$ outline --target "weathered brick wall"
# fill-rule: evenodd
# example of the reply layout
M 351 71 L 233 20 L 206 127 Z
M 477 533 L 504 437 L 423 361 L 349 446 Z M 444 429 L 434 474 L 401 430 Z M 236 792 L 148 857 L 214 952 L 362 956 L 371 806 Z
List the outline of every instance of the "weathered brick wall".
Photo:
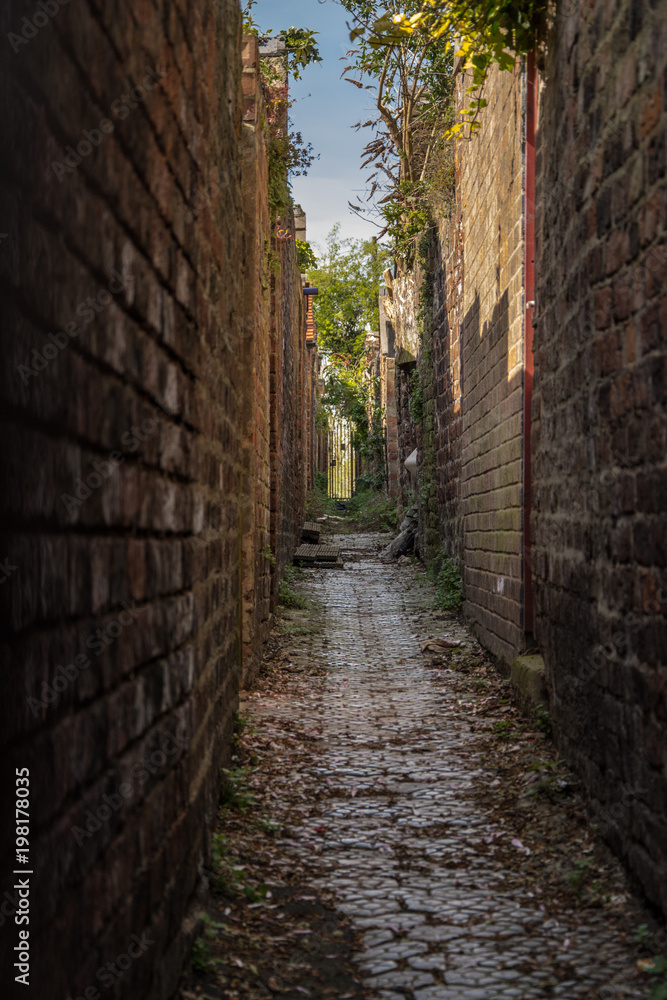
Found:
M 382 308 L 392 327 L 394 342 L 394 371 L 397 453 L 397 508 L 399 519 L 416 502 L 418 491 L 418 482 L 405 467 L 404 462 L 418 445 L 419 427 L 410 406 L 410 396 L 415 384 L 413 374 L 416 370 L 420 349 L 419 304 L 420 274 L 406 273 L 392 279 L 386 274 L 389 283 L 386 294 L 382 299 Z
M 35 997 L 104 996 L 158 999 L 172 996 L 187 951 L 208 851 L 208 829 L 219 799 L 218 774 L 228 750 L 241 669 L 242 641 L 255 626 L 243 608 L 244 538 L 254 532 L 254 562 L 266 618 L 265 565 L 259 546 L 269 524 L 269 374 L 263 346 L 270 334 L 257 265 L 261 238 L 248 222 L 262 199 L 240 183 L 250 141 L 242 123 L 240 11 L 235 0 L 107 5 L 96 0 L 63 7 L 35 30 L 24 27 L 25 6 L 13 0 L 0 11 L 2 35 L 28 35 L 2 60 L 0 90 L 6 139 L 3 145 L 0 272 L 5 307 L 0 389 L 2 401 L 2 555 L 10 575 L 0 589 L 4 683 L 0 737 L 5 768 L 30 768 L 31 984 Z M 300 286 L 293 248 L 289 249 L 277 289 L 286 370 L 276 373 L 286 399 L 300 400 L 302 380 Z M 298 516 L 302 405 L 295 401 L 281 429 L 281 480 L 288 494 L 277 545 L 283 560 Z M 102 981 L 97 970 L 129 954 L 122 976 Z M 17 940 L 14 925 L 2 927 L 1 946 L 11 949 Z M 2 918 L 12 920 L 11 879 Z M 15 858 L 4 853 L 2 873 L 12 871 Z
M 305 431 L 308 409 L 308 399 L 304 391 L 306 355 L 305 307 L 297 258 L 293 240 L 277 240 L 273 237 L 274 252 L 280 263 L 280 276 L 272 276 L 270 355 L 271 473 L 271 546 L 275 561 L 272 583 L 272 609 L 277 601 L 279 584 L 285 567 L 292 557 L 300 537 L 305 499 L 305 479 L 303 471 L 306 438 Z M 294 222 L 290 212 L 290 218 L 280 224 L 294 233 Z M 300 461 L 293 461 L 296 454 Z
M 523 301 L 523 107 L 526 73 L 520 67 L 513 73 L 492 71 L 484 94 L 489 102 L 481 117 L 481 129 L 471 142 L 459 142 L 459 170 L 457 199 L 461 215 L 465 276 L 460 333 L 460 377 L 463 387 L 460 489 L 463 524 L 464 610 L 481 642 L 501 661 L 510 662 L 525 645 L 522 621 L 522 439 L 524 306 Z M 459 102 L 464 98 L 466 79 L 460 75 L 457 81 Z
M 417 428 L 410 409 L 410 381 L 412 372 L 416 370 L 416 362 L 395 365 L 395 397 L 397 428 L 397 446 L 398 492 L 397 509 L 399 520 L 415 501 L 417 494 L 417 479 L 412 477 L 404 465 L 405 461 L 417 446 Z
M 431 231 L 423 285 L 417 267 L 412 298 L 405 280 L 393 289 L 400 337 L 410 350 L 410 334 L 419 310 L 418 297 L 423 303 L 418 359 L 421 418 L 415 430 L 419 449 L 419 550 L 428 563 L 444 554 L 461 564 L 465 593 L 464 611 L 480 639 L 499 661 L 509 664 L 526 644 L 523 615 L 523 454 L 524 214 L 524 127 L 525 71 L 519 67 L 514 74 L 492 72 L 485 92 L 489 103 L 482 116 L 480 132 L 471 140 L 458 141 L 455 168 L 456 203 L 451 217 L 439 219 Z M 406 391 L 409 386 L 406 372 L 397 385 L 400 413 L 407 414 Z M 459 105 L 466 103 L 464 74 L 457 79 Z M 401 439 L 411 436 L 404 415 Z
M 390 496 L 397 499 L 399 494 L 399 474 L 398 429 L 396 403 L 396 381 L 395 358 L 396 340 L 393 322 L 387 312 L 386 304 L 389 300 L 389 291 L 384 287 L 379 297 L 379 324 L 381 360 L 380 365 L 380 404 L 383 410 L 386 447 L 387 489 Z
M 244 275 L 244 305 L 246 320 L 243 344 L 243 365 L 245 372 L 244 474 L 242 543 L 243 563 L 243 685 L 250 685 L 257 671 L 285 566 L 291 559 L 300 538 L 305 495 L 312 461 L 315 402 L 312 379 L 317 366 L 315 344 L 307 341 L 304 299 L 294 239 L 295 229 L 292 213 L 280 220 L 270 217 L 266 103 L 259 68 L 261 58 L 269 58 L 255 36 L 243 37 L 243 86 L 242 181 L 246 260 Z M 279 54 L 270 56 L 278 73 L 284 73 L 284 58 Z
M 396 408 L 395 371 L 395 359 L 383 354 L 381 360 L 381 390 L 382 394 L 381 403 L 384 413 L 387 474 L 387 489 L 390 497 L 397 498 L 399 474 L 398 465 L 398 432 Z
M 433 328 L 433 373 L 435 478 L 440 548 L 447 556 L 461 562 L 462 556 L 463 530 L 461 507 L 461 482 L 462 393 L 460 347 L 460 333 L 463 299 L 463 261 L 462 224 L 457 213 L 453 218 L 439 221 L 433 273 L 433 299 L 431 317 Z
M 431 231 L 427 252 L 423 250 L 423 272 L 421 267 L 416 268 L 415 275 L 420 285 L 420 343 L 416 374 L 419 397 L 415 400 L 413 389 L 413 414 L 417 403 L 417 414 L 421 417 L 417 421 L 418 475 L 418 552 L 428 565 L 438 556 L 440 547 L 439 514 L 437 502 L 435 428 L 437 422 L 436 409 L 437 400 L 434 373 L 434 342 L 436 330 L 434 320 L 434 294 L 435 274 L 440 268 L 439 242 Z
M 546 659 L 558 745 L 582 773 L 606 834 L 637 875 L 649 897 L 667 911 L 667 746 L 664 736 L 667 721 L 666 624 L 667 548 L 664 517 L 667 480 L 665 461 L 665 374 L 667 370 L 666 113 L 667 20 L 663 5 L 597 2 L 568 7 L 557 20 L 549 49 L 539 127 L 537 276 L 535 350 L 533 537 L 537 637 Z
M 271 270 L 266 248 L 271 236 L 268 202 L 268 162 L 265 137 L 262 127 L 265 112 L 259 68 L 261 60 L 256 36 L 243 36 L 243 120 L 241 140 L 241 174 L 243 201 L 246 266 L 244 277 L 244 307 L 246 322 L 243 345 L 246 384 L 251 391 L 245 396 L 242 551 L 243 565 L 243 615 L 242 619 L 243 685 L 250 684 L 259 664 L 262 646 L 269 629 L 272 564 L 270 554 L 270 435 L 269 378 L 270 294 Z

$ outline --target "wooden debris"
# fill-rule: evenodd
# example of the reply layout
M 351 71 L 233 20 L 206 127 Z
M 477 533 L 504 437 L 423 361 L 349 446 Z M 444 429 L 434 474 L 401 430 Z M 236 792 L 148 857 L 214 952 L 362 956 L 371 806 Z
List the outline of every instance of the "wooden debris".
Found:
M 318 544 L 321 532 L 321 528 L 316 522 L 310 521 L 306 521 L 303 526 L 302 530 L 301 541 L 305 543 L 311 543 Z

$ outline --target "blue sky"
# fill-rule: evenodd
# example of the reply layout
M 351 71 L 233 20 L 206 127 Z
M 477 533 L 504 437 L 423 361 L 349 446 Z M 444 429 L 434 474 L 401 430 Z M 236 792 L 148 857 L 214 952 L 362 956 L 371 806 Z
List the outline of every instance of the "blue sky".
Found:
M 356 122 L 369 119 L 373 106 L 373 94 L 369 91 L 361 91 L 340 77 L 346 62 L 339 60 L 350 47 L 349 32 L 346 23 L 350 15 L 334 0 L 259 0 L 252 12 L 255 21 L 264 29 L 273 29 L 273 33 L 290 26 L 309 28 L 319 32 L 317 39 L 323 62 L 306 67 L 301 81 L 291 81 L 290 88 L 294 104 L 291 110 L 293 128 L 302 133 L 304 141 L 311 142 L 320 159 L 314 162 L 306 178 L 296 177 L 293 181 L 294 197 L 307 214 L 307 236 L 312 243 L 322 243 L 335 222 L 341 222 L 341 236 L 367 238 L 378 233 L 378 228 L 355 217 L 349 210 L 347 202 L 363 191 L 368 169 L 360 171 L 361 151 L 371 137 L 370 128 L 355 132 L 351 126 Z

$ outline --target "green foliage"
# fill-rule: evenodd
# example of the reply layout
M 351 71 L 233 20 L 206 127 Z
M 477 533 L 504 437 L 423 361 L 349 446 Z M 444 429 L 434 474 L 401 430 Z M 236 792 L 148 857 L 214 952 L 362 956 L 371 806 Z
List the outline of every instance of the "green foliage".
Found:
M 347 504 L 348 515 L 355 521 L 355 530 L 370 531 L 393 531 L 397 525 L 397 514 L 396 501 L 383 492 L 376 489 L 368 489 L 357 492 Z
M 388 199 L 382 207 L 381 212 L 385 222 L 385 230 L 391 242 L 392 252 L 397 259 L 408 267 L 412 265 L 415 259 L 418 244 L 425 229 L 432 224 L 431 213 L 427 195 L 428 189 L 426 182 L 421 181 L 405 181 L 397 185 Z
M 220 930 L 224 927 L 223 923 L 213 921 L 209 914 L 203 912 L 198 915 L 204 925 L 204 935 L 197 938 L 194 943 L 191 954 L 191 962 L 194 969 L 199 973 L 203 975 L 209 971 L 211 966 L 211 952 L 209 943 L 207 939 L 216 938 Z
M 381 42 L 373 26 L 382 19 L 383 11 L 393 17 L 406 10 L 412 16 L 420 11 L 420 0 L 339 0 L 353 17 L 354 30 L 351 37 L 357 46 L 348 53 L 351 64 L 345 68 L 353 76 L 345 78 L 356 86 L 374 90 L 377 115 L 357 124 L 357 128 L 372 128 L 373 136 L 364 149 L 362 168 L 369 167 L 365 200 L 375 203 L 368 210 L 360 200 L 350 206 L 357 212 L 368 211 L 382 219 L 381 237 L 388 233 L 398 262 L 411 266 L 418 234 L 426 223 L 427 206 L 438 204 L 443 200 L 437 193 L 453 158 L 443 135 L 455 120 L 454 102 L 453 51 L 420 29 L 384 37 Z
M 248 728 L 249 724 L 248 720 L 237 710 L 234 715 L 233 728 L 233 739 L 235 746 L 241 739 L 246 729 Z
M 269 178 L 269 207 L 270 217 L 274 219 L 284 216 L 291 203 L 290 177 L 307 174 L 309 168 L 316 157 L 313 151 L 312 144 L 304 142 L 300 132 L 290 132 L 288 122 L 288 110 L 290 105 L 287 85 L 280 80 L 263 79 L 263 89 L 266 108 L 265 129 Z
M 329 234 L 317 268 L 309 271 L 307 277 L 320 289 L 314 304 L 314 314 L 318 329 L 318 342 L 325 361 L 322 373 L 326 390 L 321 402 L 325 413 L 339 412 L 353 424 L 352 444 L 378 475 L 378 486 L 384 482 L 384 430 L 383 411 L 377 403 L 379 385 L 369 368 L 369 357 L 365 342 L 368 330 L 379 330 L 378 300 L 381 274 L 389 263 L 389 253 L 373 240 L 340 239 L 340 224 L 336 224 Z
M 578 892 L 582 891 L 591 873 L 593 866 L 592 860 L 588 859 L 581 859 L 576 862 L 573 870 L 569 873 L 568 880 L 569 884 Z
M 285 567 L 284 576 L 279 585 L 279 592 L 278 603 L 284 607 L 289 608 L 299 608 L 303 609 L 307 607 L 307 602 L 291 585 L 295 580 L 302 576 L 302 574 L 298 567 L 289 565 Z
M 433 607 L 456 611 L 461 609 L 463 601 L 463 588 L 460 573 L 457 563 L 449 557 L 445 556 L 437 560 L 430 568 L 428 572 L 429 577 L 436 586 L 436 593 Z
M 551 737 L 553 733 L 553 723 L 548 708 L 549 707 L 539 704 L 535 710 L 537 727 L 547 736 Z
M 265 899 L 268 891 L 268 887 L 265 883 L 256 888 L 247 882 L 243 887 L 244 896 L 252 903 L 256 903 Z
M 288 65 L 290 75 L 296 80 L 301 79 L 301 71 L 310 64 L 322 61 L 315 38 L 318 33 L 310 29 L 292 27 L 282 30 L 279 34 L 283 39 L 288 51 Z
M 522 733 L 513 720 L 503 720 L 494 723 L 493 728 L 495 733 L 502 739 L 507 741 L 514 740 L 521 737 Z
M 461 112 L 460 120 L 448 130 L 449 137 L 461 133 L 467 126 L 469 136 L 480 127 L 478 116 L 487 103 L 481 94 L 491 65 L 496 65 L 502 70 L 513 70 L 517 58 L 536 50 L 545 37 L 549 4 L 546 0 L 431 0 L 421 0 L 421 4 L 406 3 L 402 4 L 390 3 L 387 10 L 370 25 L 360 26 L 352 33 L 361 32 L 368 46 L 381 50 L 409 39 L 426 36 L 446 50 L 465 60 L 464 67 L 472 71 L 472 81 L 467 90 L 471 97 L 468 107 Z
M 640 924 L 637 928 L 633 936 L 633 941 L 638 944 L 646 946 L 653 936 L 651 931 L 647 924 Z
M 263 550 L 263 554 L 272 568 L 276 568 L 276 561 L 275 556 L 269 544 L 266 544 Z
M 358 358 L 364 352 L 364 340 L 367 329 L 377 330 L 379 325 L 378 299 L 381 274 L 390 262 L 389 254 L 373 240 L 340 239 L 340 223 L 336 223 L 328 235 L 317 266 L 308 271 L 307 276 L 319 290 L 314 303 L 314 315 L 318 330 L 318 343 L 321 349 L 334 354 L 350 355 Z
M 323 61 L 314 37 L 319 33 L 305 28 L 291 27 L 280 30 L 276 35 L 284 41 L 288 54 L 288 70 L 293 79 L 297 80 L 301 79 L 301 72 L 307 65 Z M 243 9 L 243 25 L 244 33 L 259 36 L 263 39 L 273 36 L 273 29 L 264 30 L 257 24 L 252 14 L 252 9 L 256 6 L 257 0 L 247 0 Z
M 267 143 L 267 154 L 269 170 L 269 209 L 272 221 L 285 215 L 291 203 L 290 177 L 305 175 L 316 157 L 311 143 L 305 143 L 300 132 L 291 132 L 289 126 L 289 115 L 288 78 L 300 79 L 302 70 L 308 65 L 321 60 L 315 40 L 316 32 L 305 28 L 290 27 L 279 32 L 277 37 L 282 38 L 287 50 L 287 60 L 269 58 L 261 61 L 260 68 L 266 113 L 263 125 Z M 244 23 L 244 32 L 266 39 L 272 36 L 272 29 L 264 30 L 255 22 L 252 10 L 258 0 L 247 0 L 243 9 Z
M 337 515 L 339 512 L 334 501 L 328 497 L 328 477 L 326 473 L 322 472 L 317 472 L 315 486 L 309 493 L 306 498 L 305 511 L 305 516 L 309 521 L 325 515 Z
M 235 768 L 233 769 L 224 769 L 220 790 L 220 798 L 221 808 L 228 808 L 243 812 L 257 805 L 257 798 L 246 786 L 248 768 Z
M 196 972 L 202 975 L 208 973 L 211 956 L 210 944 L 204 938 L 199 937 L 194 941 L 191 953 L 191 963 Z
M 662 983 L 658 982 L 653 983 L 650 990 L 647 1000 L 667 1000 L 667 978 Z
M 410 374 L 409 385 L 409 408 L 412 419 L 417 423 L 421 423 L 423 416 L 423 406 L 424 402 L 423 389 L 419 371 L 416 367 Z
M 661 955 L 657 955 L 654 959 L 651 967 L 645 970 L 652 978 L 651 987 L 648 1000 L 667 1000 L 667 959 Z
M 318 259 L 313 251 L 309 242 L 296 238 L 295 242 L 297 251 L 298 264 L 301 272 L 303 273 L 313 268 L 316 268 Z
M 658 954 L 651 959 L 641 960 L 640 967 L 643 973 L 651 976 L 651 986 L 647 1000 L 667 1000 L 667 959 L 664 955 Z M 636 929 L 633 939 L 637 944 L 650 951 L 656 950 L 652 947 L 654 934 L 647 924 L 642 924 Z

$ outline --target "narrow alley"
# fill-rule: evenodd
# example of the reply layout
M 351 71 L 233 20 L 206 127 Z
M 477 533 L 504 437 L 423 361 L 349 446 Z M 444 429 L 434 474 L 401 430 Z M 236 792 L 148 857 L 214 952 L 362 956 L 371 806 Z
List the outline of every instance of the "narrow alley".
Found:
M 507 687 L 490 679 L 480 647 L 457 615 L 431 610 L 432 589 L 415 577 L 413 567 L 382 564 L 377 555 L 387 536 L 354 533 L 330 539 L 342 547 L 345 570 L 305 570 L 297 585 L 307 608 L 285 613 L 283 637 L 240 707 L 249 734 L 242 739 L 243 781 L 253 802 L 240 827 L 275 824 L 268 842 L 229 839 L 227 850 L 242 849 L 231 866 L 246 886 L 254 876 L 269 890 L 262 899 L 225 883 L 217 901 L 221 971 L 216 977 L 213 953 L 206 984 L 184 989 L 182 998 L 371 997 L 387 1000 L 535 1000 L 648 996 L 635 965 L 642 954 L 633 935 L 647 916 L 620 867 L 586 822 L 573 775 L 555 771 L 553 742 L 509 704 Z M 354 939 L 346 944 L 350 979 L 339 982 L 325 959 L 342 958 L 341 940 L 318 937 L 319 914 L 302 911 L 294 928 L 294 900 L 317 900 L 314 891 L 328 897 L 338 916 L 348 917 Z M 290 937 L 305 944 L 279 964 L 280 948 Z M 243 932 L 251 910 L 255 915 L 248 933 Z
M 0 1000 L 667 1000 L 667 0 L 4 0 L 0 5 L 0 301 Z

